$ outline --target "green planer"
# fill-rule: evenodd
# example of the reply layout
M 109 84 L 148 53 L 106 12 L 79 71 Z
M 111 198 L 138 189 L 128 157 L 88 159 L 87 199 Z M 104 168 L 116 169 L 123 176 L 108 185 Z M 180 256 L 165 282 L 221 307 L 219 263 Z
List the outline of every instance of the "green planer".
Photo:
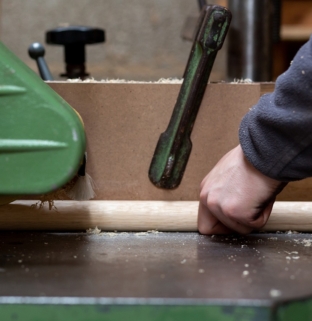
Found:
M 0 42 L 0 123 L 0 203 L 11 196 L 43 194 L 59 189 L 74 177 L 83 160 L 86 141 L 83 123 L 78 113 L 46 84 L 40 78 Z

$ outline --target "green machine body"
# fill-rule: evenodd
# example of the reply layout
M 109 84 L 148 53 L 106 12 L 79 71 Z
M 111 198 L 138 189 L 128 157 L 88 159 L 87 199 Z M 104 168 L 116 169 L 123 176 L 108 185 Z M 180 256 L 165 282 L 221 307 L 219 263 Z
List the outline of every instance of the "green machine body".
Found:
M 0 142 L 0 195 L 16 195 L 39 194 L 47 193 L 60 188 L 74 177 L 84 156 L 85 148 L 85 133 L 83 123 L 77 112 L 46 84 L 39 77 L 0 42 Z

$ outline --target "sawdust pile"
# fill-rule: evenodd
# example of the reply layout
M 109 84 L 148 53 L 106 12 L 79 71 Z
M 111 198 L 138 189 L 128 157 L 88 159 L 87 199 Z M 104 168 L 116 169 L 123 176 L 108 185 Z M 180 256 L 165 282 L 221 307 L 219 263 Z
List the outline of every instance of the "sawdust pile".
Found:
M 311 247 L 312 243 L 312 239 L 295 239 L 293 240 L 296 244 L 300 244 L 306 247 Z
M 249 84 L 254 82 L 252 80 L 248 78 L 244 79 L 238 79 L 234 78 L 234 80 L 230 83 L 233 84 Z
M 90 228 L 86 230 L 86 232 L 87 234 L 96 235 L 101 233 L 101 229 L 100 229 L 96 226 L 94 229 Z
M 156 230 L 149 230 L 145 232 L 139 232 L 134 234 L 134 235 L 139 236 L 145 236 L 149 234 L 156 234 L 163 233 Z
M 32 205 L 31 207 L 38 209 L 39 209 L 43 208 L 46 203 L 48 204 L 49 208 L 49 210 L 54 210 L 58 211 L 54 203 L 55 200 L 69 200 L 68 193 L 75 185 L 78 178 L 77 174 L 75 177 L 61 188 L 53 192 L 45 194 L 38 196 L 38 202 Z
M 105 79 L 98 81 L 93 78 L 88 78 L 84 80 L 82 80 L 79 78 L 75 79 L 68 79 L 67 82 L 76 83 L 107 83 L 116 84 L 125 83 L 146 84 L 150 83 L 155 84 L 157 83 L 162 84 L 182 84 L 183 80 L 184 79 L 172 78 L 161 78 L 157 81 L 137 81 L 121 79 Z

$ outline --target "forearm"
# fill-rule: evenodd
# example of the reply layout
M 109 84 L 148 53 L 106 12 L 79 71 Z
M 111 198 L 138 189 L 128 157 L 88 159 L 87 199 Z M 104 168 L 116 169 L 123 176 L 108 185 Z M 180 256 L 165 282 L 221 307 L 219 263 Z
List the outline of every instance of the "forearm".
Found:
M 277 79 L 275 91 L 271 94 L 263 95 L 259 101 L 242 120 L 239 132 L 240 143 L 246 157 L 251 164 L 261 172 L 267 176 L 280 181 L 289 181 L 301 179 L 312 175 L 312 42 L 310 39 L 298 52 L 292 64 L 288 70 Z

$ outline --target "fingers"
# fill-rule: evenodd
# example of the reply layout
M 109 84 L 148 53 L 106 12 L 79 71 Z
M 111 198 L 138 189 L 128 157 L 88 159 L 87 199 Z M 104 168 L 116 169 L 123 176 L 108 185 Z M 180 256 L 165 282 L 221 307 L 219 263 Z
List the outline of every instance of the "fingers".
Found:
M 231 213 L 231 208 L 225 209 L 219 208 L 214 204 L 213 206 L 208 200 L 205 202 L 199 201 L 198 218 L 198 228 L 200 233 L 208 235 L 219 234 L 231 234 L 234 232 L 241 234 L 247 234 L 251 232 L 255 229 L 261 229 L 265 225 L 268 220 L 272 210 L 275 200 L 276 199 L 272 199 L 272 201 L 267 204 L 266 207 L 259 212 L 255 220 L 249 220 L 248 215 L 244 215 L 243 212 L 241 216 L 234 212 Z
M 267 222 L 272 211 L 273 206 L 275 201 L 275 196 L 257 208 L 252 209 L 252 208 L 247 207 L 247 208 L 242 207 L 240 210 L 236 210 L 236 212 L 233 212 L 232 215 L 238 223 L 254 230 L 258 230 L 262 228 Z
M 198 216 L 198 229 L 201 234 L 209 235 L 220 234 L 230 234 L 234 232 L 228 228 L 224 225 L 210 213 L 207 207 L 201 203 L 199 203 Z
M 235 232 L 242 234 L 246 234 L 250 233 L 254 228 L 247 225 L 249 224 L 242 224 L 237 218 L 240 206 L 239 208 L 236 203 L 232 205 L 228 202 L 222 203 L 218 197 L 215 193 L 206 193 L 202 191 L 200 195 L 200 201 L 198 213 L 198 226 L 202 234 L 227 234 Z
M 200 190 L 202 190 L 206 183 L 206 182 L 209 178 L 209 173 L 202 181 L 200 185 Z

